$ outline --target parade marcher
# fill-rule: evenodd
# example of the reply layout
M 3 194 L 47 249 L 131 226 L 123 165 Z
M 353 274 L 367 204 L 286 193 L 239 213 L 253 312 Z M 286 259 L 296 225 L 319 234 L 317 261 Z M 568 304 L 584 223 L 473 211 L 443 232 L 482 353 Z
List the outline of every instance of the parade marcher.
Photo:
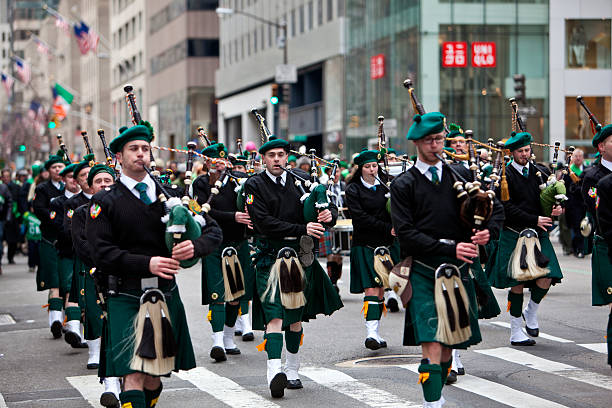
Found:
M 71 290 L 71 299 L 77 296 L 84 310 L 84 336 L 89 346 L 88 368 L 98 368 L 98 375 L 103 381 L 105 389 L 100 398 L 100 404 L 105 407 L 110 407 L 114 408 L 119 406 L 120 382 L 118 377 L 106 377 L 104 364 L 100 365 L 99 361 L 103 358 L 101 345 L 103 330 L 105 322 L 103 305 L 98 289 L 107 288 L 101 281 L 97 285 L 90 271 L 95 271 L 92 250 L 88 240 L 85 228 L 90 209 L 89 200 L 96 193 L 114 184 L 115 171 L 106 165 L 98 164 L 90 168 L 87 164 L 79 173 L 77 179 L 81 180 L 87 173 L 86 186 L 82 186 L 85 197 L 90 197 L 87 201 L 73 210 L 71 221 L 72 240 L 75 253 L 75 274 L 77 278 L 72 281 L 78 285 L 78 290 Z
M 29 272 L 34 273 L 40 262 L 39 249 L 40 243 L 42 236 L 40 228 L 41 222 L 33 213 L 26 211 L 23 218 L 24 219 L 25 235 L 28 247 L 28 262 Z
M 527 333 L 530 337 L 536 337 L 540 334 L 537 313 L 540 303 L 552 285 L 559 283 L 563 277 L 554 249 L 548 236 L 548 230 L 552 225 L 552 219 L 544 215 L 540 199 L 540 184 L 550 175 L 547 169 L 530 161 L 532 136 L 528 132 L 513 133 L 503 146 L 512 152 L 512 163 L 506 167 L 506 173 L 509 197 L 504 197 L 505 193 L 498 190 L 499 196 L 504 206 L 505 216 L 504 228 L 501 233 L 496 253 L 492 254 L 486 271 L 492 286 L 500 289 L 509 288 L 508 297 L 508 307 L 511 317 L 511 344 L 517 346 L 534 346 L 536 341 L 526 335 L 522 328 L 524 319 Z M 531 295 L 527 306 L 523 311 L 523 288 L 529 288 Z M 552 216 L 558 216 L 564 210 L 557 204 L 552 211 Z
M 222 143 L 215 143 L 203 150 L 202 154 L 217 161 L 208 160 L 209 174 L 195 180 L 193 186 L 193 194 L 201 205 L 210 204 L 209 214 L 219 225 L 223 233 L 223 241 L 220 247 L 202 260 L 202 304 L 209 305 L 208 319 L 211 323 L 213 344 L 209 356 L 218 362 L 227 360 L 226 354 L 237 355 L 241 352 L 234 342 L 234 327 L 241 309 L 240 302 L 246 302 L 246 309 L 242 312 L 248 314 L 248 302 L 252 297 L 255 276 L 251 261 L 249 245 L 246 239 L 246 229 L 252 225 L 249 216 L 244 209 L 237 209 L 237 185 L 233 177 L 245 178 L 247 173 L 238 173 L 229 169 L 225 161 L 228 157 L 227 150 Z M 248 327 L 242 329 L 251 331 Z
M 584 152 L 580 149 L 574 149 L 569 166 L 571 173 L 575 174 L 578 178 L 572 177 L 569 172 L 563 178 L 566 187 L 568 200 L 565 203 L 565 220 L 571 232 L 571 249 L 574 255 L 578 258 L 583 258 L 588 249 L 585 246 L 585 240 L 581 233 L 580 226 L 582 220 L 585 216 L 586 212 L 586 208 L 581 191 L 581 181 L 580 177 L 585 170 L 584 161 Z
M 4 230 L 4 226 L 9 218 L 12 207 L 12 197 L 9 188 L 4 184 L 0 183 L 0 243 L 2 243 Z M 2 256 L 2 249 L 0 245 L 0 261 Z M 0 264 L 0 276 L 2 273 L 2 269 Z
M 350 256 L 350 293 L 364 293 L 364 304 L 363 309 L 367 333 L 365 341 L 365 347 L 372 350 L 376 350 L 387 347 L 387 342 L 379 335 L 380 320 L 383 313 L 386 309 L 383 294 L 388 285 L 388 275 L 393 264 L 397 263 L 399 259 L 399 247 L 394 241 L 394 233 L 390 215 L 387 209 L 387 188 L 379 182 L 378 174 L 379 170 L 378 162 L 381 156 L 380 152 L 375 150 L 363 150 L 353 161 L 358 167 L 357 172 L 347 186 L 345 193 L 346 202 L 352 220 L 353 228 L 352 242 Z
M 1 179 L 3 184 L 7 185 L 11 194 L 12 200 L 11 207 L 7 215 L 8 217 L 4 225 L 4 230 L 3 239 L 7 244 L 7 256 L 8 264 L 15 264 L 14 258 L 18 248 L 18 245 L 21 240 L 21 224 L 22 214 L 19 209 L 20 185 L 11 179 L 11 169 L 3 169 L 1 173 Z
M 415 165 L 394 180 L 391 186 L 391 213 L 394 229 L 400 243 L 402 256 L 412 257 L 409 279 L 412 289 L 412 296 L 407 306 L 404 345 L 421 345 L 423 358 L 418 369 L 425 402 L 423 407 L 441 407 L 445 401 L 441 393 L 452 365 L 451 348 L 464 349 L 481 341 L 481 336 L 478 324 L 478 307 L 474 280 L 469 278 L 471 265 L 478 255 L 478 245 L 485 245 L 490 239 L 494 239 L 499 226 L 491 219 L 485 229 L 479 231 L 471 230 L 461 222 L 459 204 L 454 187 L 454 174 L 450 168 L 439 160 L 437 155 L 442 153 L 445 136 L 445 118 L 441 113 L 433 112 L 416 116 L 406 138 L 415 142 L 418 154 Z M 454 286 L 455 291 L 447 290 L 448 285 Z M 449 301 L 452 295 L 456 303 Z
M 166 214 L 165 203 L 157 197 L 161 190 L 147 173 L 150 162 L 152 132 L 148 126 L 138 125 L 125 130 L 111 141 L 109 148 L 121 165 L 122 175 L 116 184 L 94 195 L 89 206 L 86 229 L 97 271 L 107 277 L 109 290 L 113 294 L 107 298 L 106 335 L 104 339 L 104 375 L 110 377 L 123 377 L 123 390 L 119 397 L 124 407 L 142 408 L 155 406 L 163 388 L 159 376 L 170 374 L 172 370 L 187 370 L 195 367 L 195 360 L 184 309 L 174 276 L 179 272 L 180 262 L 208 255 L 219 246 L 222 238 L 220 229 L 212 218 L 205 216 L 200 238 L 179 242 L 169 250 L 165 240 L 166 226 L 160 219 Z M 163 351 L 158 346 L 161 342 Z
M 458 154 L 467 154 L 466 142 L 463 129 L 458 124 L 452 123 L 449 126 L 449 132 L 447 136 L 447 140 L 445 142 L 445 146 L 453 149 Z
M 342 275 L 342 256 L 340 252 L 340 248 L 331 248 L 331 253 L 327 254 L 327 269 L 330 280 L 338 292 L 339 292 L 338 282 Z M 336 172 L 333 184 L 330 190 L 331 192 L 330 199 L 336 206 L 339 210 L 344 207 L 344 196 L 346 187 L 346 183 L 341 178 L 341 173 L 339 169 Z M 325 231 L 325 236 L 333 234 L 333 231 Z
M 58 261 L 57 252 L 54 245 L 58 235 L 57 229 L 54 225 L 53 220 L 57 214 L 50 209 L 50 203 L 53 198 L 61 196 L 65 190 L 60 173 L 65 167 L 65 163 L 60 155 L 51 155 L 44 165 L 44 169 L 49 172 L 49 179 L 41 183 L 36 187 L 32 205 L 35 215 L 41 222 L 40 226 L 42 238 L 39 250 L 40 262 L 36 275 L 37 291 L 49 290 L 49 325 L 54 338 L 60 338 L 62 334 L 62 326 L 63 318 L 62 314 L 63 302 L 59 292 L 60 282 L 58 272 Z
M 596 214 L 594 221 L 594 228 L 595 232 L 592 257 L 592 306 L 602 306 L 612 304 L 612 255 L 611 235 L 612 227 L 610 214 L 611 202 L 610 180 L 612 172 L 612 123 L 597 131 L 591 143 L 601 155 L 600 161 L 584 172 L 582 191 L 587 210 L 591 215 Z M 612 367 L 612 310 L 611 308 L 607 328 L 608 362 Z
M 298 373 L 300 362 L 298 353 L 303 337 L 302 322 L 321 314 L 329 315 L 343 306 L 324 269 L 314 257 L 314 239 L 319 239 L 323 234 L 326 226 L 334 226 L 337 215 L 337 207 L 330 202 L 327 209 L 318 212 L 317 222 L 306 222 L 303 205 L 300 200 L 302 194 L 296 185 L 297 178 L 284 170 L 287 164 L 289 145 L 287 141 L 272 136 L 259 149 L 266 170 L 246 180 L 245 188 L 247 209 L 256 234 L 255 247 L 256 292 L 253 298 L 253 325 L 255 329 L 265 329 L 264 341 L 258 348 L 267 352 L 267 378 L 272 397 L 279 398 L 283 396 L 285 388 L 294 389 L 303 388 Z M 283 373 L 281 362 L 283 339 L 282 330 L 285 330 L 286 365 Z

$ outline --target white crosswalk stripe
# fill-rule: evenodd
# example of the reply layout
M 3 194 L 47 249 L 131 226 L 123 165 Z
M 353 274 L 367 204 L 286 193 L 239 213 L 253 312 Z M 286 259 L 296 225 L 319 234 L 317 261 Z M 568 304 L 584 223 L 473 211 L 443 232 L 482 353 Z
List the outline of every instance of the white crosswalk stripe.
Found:
M 565 406 L 530 394 L 513 389 L 507 386 L 471 375 L 465 373 L 457 382 L 452 385 L 452 388 L 458 388 L 487 398 L 512 407 L 523 408 L 564 408 Z M 401 365 L 397 367 L 409 370 L 418 374 L 418 364 L 410 364 L 408 365 Z
M 104 386 L 99 382 L 99 378 L 95 375 L 82 376 L 66 377 L 66 379 L 83 397 L 91 406 L 98 408 L 102 407 L 99 403 L 100 396 L 104 391 Z
M 549 360 L 518 350 L 506 347 L 491 349 L 475 350 L 475 352 L 494 357 L 537 370 L 553 374 L 602 388 L 612 390 L 612 377 L 608 377 L 600 374 L 584 370 L 570 365 Z
M 589 350 L 604 354 L 607 354 L 607 343 L 590 343 L 586 344 L 577 344 L 580 346 L 589 349 Z
M 228 378 L 219 375 L 203 367 L 197 367 L 188 371 L 181 371 L 175 375 L 180 378 L 190 382 L 198 388 L 224 403 L 232 407 L 256 408 L 261 407 L 269 408 L 278 407 L 278 405 L 253 392 L 246 389 Z
M 321 385 L 334 391 L 339 392 L 369 406 L 376 407 L 386 407 L 390 408 L 394 407 L 413 408 L 421 407 L 423 404 L 404 400 L 395 395 L 383 390 L 375 388 L 356 379 L 340 371 L 326 368 L 316 367 L 305 367 L 300 369 L 300 374 L 308 377 L 312 380 Z
M 5 402 L 4 398 L 0 392 L 0 408 L 7 408 L 6 402 Z
M 543 338 L 549 340 L 561 343 L 574 343 L 574 341 L 554 336 L 544 333 L 540 331 L 539 334 L 539 338 Z M 510 329 L 510 323 L 505 322 L 501 321 L 492 321 L 494 322 L 490 322 L 490 324 Z

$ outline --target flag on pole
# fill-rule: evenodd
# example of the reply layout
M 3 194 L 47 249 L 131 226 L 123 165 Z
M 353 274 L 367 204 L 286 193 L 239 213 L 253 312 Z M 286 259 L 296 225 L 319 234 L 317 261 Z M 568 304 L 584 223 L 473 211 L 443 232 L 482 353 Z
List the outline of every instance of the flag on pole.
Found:
M 59 15 L 55 15 L 56 21 L 55 19 L 55 23 L 56 27 L 63 31 L 64 31 L 65 34 L 70 35 L 70 24 L 62 17 L 58 14 Z
M 97 35 L 88 25 L 81 21 L 74 25 L 74 31 L 75 35 L 80 51 L 82 55 L 86 55 L 90 50 L 96 51 L 99 39 L 99 35 Z
M 29 64 L 24 60 L 19 59 L 15 61 L 17 73 L 19 77 L 20 80 L 25 84 L 29 83 L 29 82 L 31 78 L 31 69 Z
M 53 96 L 54 98 L 53 111 L 55 115 L 60 121 L 65 118 L 70 108 L 70 104 L 72 103 L 74 96 L 68 91 L 60 85 L 57 82 L 52 89 Z
M 1 75 L 1 81 L 3 85 L 8 96 L 10 96 L 12 88 L 13 82 L 14 84 L 14 79 L 10 76 L 3 73 Z
M 50 47 L 44 42 L 35 36 L 33 39 L 37 46 L 37 50 L 42 54 L 46 55 L 50 58 L 51 56 L 50 51 Z

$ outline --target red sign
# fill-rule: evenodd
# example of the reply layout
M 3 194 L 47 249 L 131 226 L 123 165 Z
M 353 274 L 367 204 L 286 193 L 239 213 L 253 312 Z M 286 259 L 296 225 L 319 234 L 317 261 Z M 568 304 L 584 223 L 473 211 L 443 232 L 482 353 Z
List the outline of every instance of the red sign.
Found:
M 496 44 L 493 42 L 473 42 L 471 46 L 472 48 L 472 66 L 477 67 L 496 67 Z
M 381 78 L 385 76 L 385 54 L 379 54 L 377 55 L 371 56 L 370 61 L 370 76 L 372 80 Z
M 442 45 L 442 67 L 467 67 L 467 42 L 444 42 Z

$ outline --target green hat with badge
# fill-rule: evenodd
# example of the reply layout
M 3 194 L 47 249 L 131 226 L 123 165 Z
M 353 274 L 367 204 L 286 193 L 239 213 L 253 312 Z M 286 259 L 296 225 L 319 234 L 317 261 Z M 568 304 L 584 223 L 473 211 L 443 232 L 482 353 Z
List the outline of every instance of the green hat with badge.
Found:
M 449 123 L 449 133 L 446 138 L 452 138 L 458 136 L 463 136 L 464 132 L 462 128 L 457 124 L 453 123 Z
M 608 138 L 606 137 L 612 136 L 612 124 L 609 124 L 598 130 L 598 131 L 594 136 L 592 142 L 593 148 L 597 149 L 598 144 L 604 141 Z
M 204 149 L 203 149 L 201 153 L 209 158 L 222 158 L 222 159 L 227 157 L 227 150 L 223 143 L 215 143 L 211 145 Z
M 83 170 L 88 167 L 90 167 L 90 162 L 92 162 L 95 158 L 94 154 L 89 154 L 84 156 L 82 161 L 77 163 L 74 169 L 74 172 L 73 177 L 78 177 L 78 174 Z
M 297 157 L 294 155 L 290 155 L 288 159 L 288 162 L 297 162 Z
M 246 155 L 242 154 L 243 155 L 238 155 L 236 156 L 233 164 L 236 165 L 246 166 L 248 161 L 248 157 Z
M 153 136 L 150 125 L 149 126 L 143 125 L 138 125 L 128 128 L 122 127 L 120 130 L 120 134 L 111 141 L 109 145 L 109 149 L 112 153 L 116 153 L 120 152 L 126 143 L 137 140 L 141 140 L 145 141 L 149 143 L 153 140 Z
M 407 140 L 420 140 L 428 135 L 442 132 L 445 128 L 446 118 L 441 112 L 430 112 L 423 115 L 418 114 L 414 116 L 412 124 L 406 136 Z
M 46 160 L 44 164 L 44 169 L 49 170 L 51 166 L 58 163 L 62 163 L 66 165 L 70 164 L 70 162 L 67 163 L 64 159 L 64 154 L 62 150 L 58 150 L 58 152 L 54 155 L 50 155 L 48 159 Z
M 369 150 L 363 149 L 354 159 L 354 163 L 360 167 L 368 163 L 374 162 L 378 162 L 381 157 L 379 150 Z
M 262 155 L 271 149 L 280 148 L 284 149 L 288 154 L 289 150 L 289 143 L 285 140 L 281 139 L 274 135 L 269 137 L 267 142 L 262 145 L 258 151 Z
M 72 163 L 65 167 L 59 174 L 60 176 L 64 177 L 68 175 L 69 173 L 73 173 L 78 163 Z M 62 161 L 61 161 L 62 163 L 64 162 Z M 73 176 L 75 176 L 74 173 Z
M 519 132 L 521 133 L 512 132 L 509 139 L 505 143 L 503 148 L 513 151 L 526 146 L 530 145 L 533 139 L 530 133 L 526 132 Z
M 93 180 L 95 176 L 96 175 L 102 172 L 105 172 L 109 174 L 113 177 L 113 181 L 115 178 L 115 171 L 110 167 L 104 164 L 95 164 L 91 169 L 88 175 L 87 181 L 90 188 L 93 184 Z

